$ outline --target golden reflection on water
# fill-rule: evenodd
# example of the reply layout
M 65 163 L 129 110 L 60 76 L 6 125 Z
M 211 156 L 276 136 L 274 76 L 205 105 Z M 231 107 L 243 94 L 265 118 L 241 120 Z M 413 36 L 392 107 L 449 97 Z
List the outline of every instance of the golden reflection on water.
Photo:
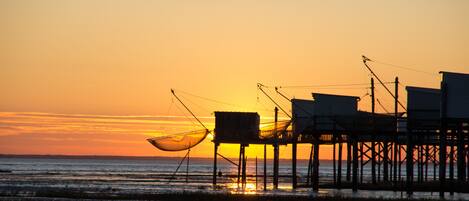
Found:
M 227 184 L 227 188 L 229 189 L 230 193 L 235 194 L 257 194 L 257 190 L 256 183 L 248 182 L 247 182 L 244 187 L 240 182 L 238 186 L 238 182 L 235 182 Z

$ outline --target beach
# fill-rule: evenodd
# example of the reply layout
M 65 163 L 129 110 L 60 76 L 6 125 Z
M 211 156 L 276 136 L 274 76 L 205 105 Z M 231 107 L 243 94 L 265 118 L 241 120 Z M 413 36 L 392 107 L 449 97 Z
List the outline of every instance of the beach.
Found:
M 94 199 L 129 200 L 309 200 L 313 198 L 323 200 L 361 200 L 365 199 L 376 200 L 390 199 L 394 200 L 407 199 L 439 199 L 437 192 L 415 192 L 413 196 L 409 197 L 402 191 L 362 189 L 355 193 L 348 189 L 337 190 L 327 187 L 327 183 L 322 183 L 319 192 L 313 192 L 310 187 L 291 189 L 290 177 L 280 177 L 279 189 L 275 190 L 272 189 L 270 173 L 268 177 L 267 190 L 264 191 L 262 178 L 254 179 L 255 167 L 250 162 L 247 169 L 250 176 L 245 187 L 237 186 L 236 169 L 227 162 L 220 161 L 219 166 L 224 175 L 219 176 L 217 185 L 213 186 L 211 180 L 212 168 L 210 159 L 196 158 L 191 159 L 190 167 L 182 166 L 178 172 L 174 172 L 181 158 L 147 157 L 109 157 L 87 156 L 1 156 L 0 161 L 0 200 L 7 200 Z M 327 161 L 322 161 L 320 175 L 324 181 L 331 177 L 330 168 Z M 280 173 L 284 176 L 288 174 L 290 163 L 284 159 L 281 163 Z M 453 196 L 448 196 L 447 200 L 460 200 L 469 199 L 468 194 L 457 193 Z M 305 166 L 299 167 L 300 183 L 305 182 L 303 178 L 306 173 Z M 301 161 L 299 165 L 304 165 L 305 161 Z M 268 168 L 273 167 L 268 162 Z M 261 168 L 257 167 L 260 175 Z

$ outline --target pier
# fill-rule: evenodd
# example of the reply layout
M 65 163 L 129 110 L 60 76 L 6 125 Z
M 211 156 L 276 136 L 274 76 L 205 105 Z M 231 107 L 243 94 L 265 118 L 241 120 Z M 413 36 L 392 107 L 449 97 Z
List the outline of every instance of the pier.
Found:
M 356 192 L 361 189 L 405 191 L 409 196 L 415 191 L 438 191 L 443 198 L 446 193 L 469 192 L 469 89 L 469 74 L 442 72 L 441 89 L 433 89 L 407 86 L 407 103 L 406 107 L 399 101 L 398 80 L 396 76 L 394 93 L 390 93 L 394 99 L 394 113 L 382 114 L 375 112 L 374 79 L 370 80 L 372 95 L 371 112 L 357 111 L 357 104 L 360 97 L 313 93 L 313 100 L 291 99 L 292 109 L 291 121 L 278 121 L 277 116 L 280 108 L 274 108 L 275 120 L 271 129 L 259 130 L 259 116 L 255 113 L 227 112 L 215 112 L 215 127 L 213 171 L 213 184 L 217 185 L 217 159 L 220 155 L 216 149 L 222 143 L 238 144 L 240 148 L 238 167 L 238 185 L 244 186 L 246 179 L 246 163 L 245 148 L 251 144 L 264 145 L 264 163 L 263 184 L 266 189 L 266 149 L 271 146 L 274 152 L 272 174 L 272 185 L 275 190 L 278 186 L 279 146 L 288 145 L 292 148 L 291 163 L 291 188 L 311 188 L 317 192 L 320 187 L 319 170 L 320 166 L 319 159 L 321 145 L 333 145 L 333 183 L 324 187 L 341 189 L 349 188 Z M 297 144 L 311 144 L 306 183 L 299 183 L 297 179 Z M 364 177 L 363 169 L 371 165 L 371 178 Z M 398 107 L 402 107 L 405 112 L 398 113 Z M 347 163 L 344 172 L 342 162 Z M 346 151 L 345 162 L 342 157 Z M 342 176 L 345 172 L 345 182 Z

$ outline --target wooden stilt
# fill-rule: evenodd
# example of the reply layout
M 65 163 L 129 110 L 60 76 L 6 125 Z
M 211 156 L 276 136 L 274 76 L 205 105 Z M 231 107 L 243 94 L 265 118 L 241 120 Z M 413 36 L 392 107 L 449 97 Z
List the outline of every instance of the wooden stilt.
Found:
M 376 154 L 375 147 L 376 149 L 376 144 L 373 140 L 373 142 L 371 142 L 371 169 L 372 183 L 375 184 L 376 184 Z
M 351 142 L 349 139 L 347 142 L 347 164 L 346 175 L 346 179 L 347 181 L 351 181 L 351 175 L 352 153 Z
M 279 162 L 279 149 L 278 145 L 274 145 L 274 160 L 273 169 L 274 173 L 273 176 L 273 185 L 274 189 L 278 189 L 278 184 Z
M 441 118 L 440 122 L 441 122 L 440 134 L 439 138 L 440 142 L 439 151 L 440 151 L 439 156 L 439 173 L 440 187 L 440 191 L 439 193 L 441 198 L 444 198 L 444 193 L 446 189 L 446 139 L 447 135 L 446 118 L 446 86 L 442 81 L 440 86 L 441 92 Z
M 317 138 L 314 145 L 313 160 L 313 171 L 312 173 L 313 179 L 312 183 L 313 187 L 313 191 L 316 192 L 318 191 L 319 187 L 319 142 L 316 141 L 318 140 Z
M 462 129 L 462 125 L 459 125 L 458 129 L 457 140 L 457 150 L 456 148 L 457 155 L 457 162 L 458 182 L 459 186 L 460 186 L 464 184 L 466 175 L 465 172 L 466 171 L 465 164 L 465 152 L 466 152 L 464 144 L 464 134 Z
M 295 189 L 297 188 L 297 167 L 297 144 L 295 138 L 292 144 L 292 188 Z
M 336 169 L 336 150 L 335 137 L 332 138 L 334 138 L 333 141 L 333 183 L 336 187 L 337 183 Z
M 363 151 L 364 144 L 362 141 L 360 144 L 360 182 L 362 185 L 363 181 L 363 177 L 364 161 L 364 149 Z
M 357 139 L 352 139 L 353 147 L 352 145 L 353 153 L 353 160 L 352 177 L 352 188 L 353 192 L 356 192 L 358 189 L 358 144 L 356 140 Z
M 383 181 L 388 181 L 389 176 L 388 178 L 389 166 L 389 156 L 388 158 L 389 152 L 389 148 L 388 143 L 389 142 L 385 141 L 383 143 Z
M 449 189 L 450 195 L 454 195 L 455 187 L 454 182 L 455 184 L 454 173 L 454 163 L 455 159 L 454 157 L 455 153 L 454 144 L 454 136 L 451 136 L 450 140 L 451 140 L 450 150 L 449 157 L 449 183 L 450 187 Z
M 241 143 L 239 153 L 238 165 L 237 180 L 237 187 L 239 188 L 241 172 L 242 164 L 242 157 L 245 157 L 242 154 L 243 146 Z
M 406 186 L 408 196 L 413 194 L 413 149 L 412 134 L 409 132 L 408 131 L 407 138 L 406 157 Z
M 398 87 L 399 81 L 398 77 L 395 77 L 395 95 L 394 93 L 395 98 L 394 103 L 395 123 L 395 135 L 393 139 L 394 139 L 394 158 L 393 156 L 394 160 L 394 170 L 393 174 L 394 186 L 397 187 L 397 183 L 398 179 L 397 180 L 398 162 L 400 162 L 398 159 L 399 158 L 400 158 L 400 147 L 398 144 L 398 133 L 399 135 L 398 126 Z
M 428 171 L 429 155 L 429 145 L 426 145 L 425 148 L 425 163 L 424 161 L 425 167 L 425 171 L 424 176 L 425 174 L 424 178 L 425 182 L 428 181 Z
M 342 143 L 339 141 L 342 139 L 339 139 L 338 150 L 338 162 L 337 183 L 337 188 L 339 189 L 341 188 L 342 172 Z
M 307 185 L 311 185 L 312 169 L 312 159 L 313 151 L 314 147 L 312 143 L 309 157 L 308 167 L 307 174 Z
M 278 189 L 278 182 L 279 164 L 279 152 L 278 137 L 278 133 L 275 133 L 275 141 L 273 145 L 274 147 L 274 153 L 273 172 L 274 170 L 273 177 L 273 185 L 274 189 Z M 275 128 L 278 121 L 278 109 L 279 108 L 275 107 Z
M 263 190 L 266 191 L 267 189 L 267 146 L 268 145 L 264 144 L 264 156 L 263 160 L 264 158 L 263 173 L 263 182 L 264 186 Z
M 218 147 L 218 143 L 215 142 L 214 145 L 214 151 L 213 168 L 213 182 L 212 180 L 213 185 L 216 185 L 217 183 L 217 158 L 218 152 L 217 154 Z
M 381 174 L 381 159 L 382 153 L 381 146 L 382 148 L 381 142 L 378 142 L 377 151 L 378 155 L 377 160 L 377 181 L 380 182 Z

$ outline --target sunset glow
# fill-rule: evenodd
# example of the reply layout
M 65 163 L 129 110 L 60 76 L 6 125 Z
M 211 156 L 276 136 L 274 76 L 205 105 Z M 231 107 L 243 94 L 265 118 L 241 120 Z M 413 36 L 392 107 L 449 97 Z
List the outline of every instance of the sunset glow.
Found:
M 171 96 L 170 89 L 175 88 L 180 97 L 211 130 L 214 126 L 213 111 L 251 111 L 260 113 L 262 122 L 272 122 L 275 105 L 255 88 L 257 83 L 265 84 L 269 93 L 289 112 L 291 105 L 275 92 L 273 86 L 285 86 L 281 90 L 291 98 L 312 99 L 311 92 L 332 93 L 362 97 L 358 109 L 370 111 L 370 103 L 368 95 L 370 75 L 363 65 L 360 55 L 364 54 L 379 62 L 372 63 L 375 71 L 387 82 L 398 76 L 402 84 L 399 89 L 401 100 L 405 102 L 405 86 L 439 87 L 440 78 L 437 73 L 442 70 L 469 73 L 469 1 L 374 1 L 370 0 L 350 1 L 166 1 L 70 1 L 53 0 L 34 1 L 2 0 L 0 7 L 0 154 L 156 156 L 184 156 L 185 152 L 164 152 L 156 149 L 145 140 L 151 137 L 193 130 L 201 128 L 191 115 Z M 191 157 L 213 157 L 213 144 L 208 137 L 203 143 L 191 150 Z M 377 96 L 383 107 L 377 107 L 378 112 L 393 111 L 393 100 L 382 87 L 377 86 Z M 218 151 L 228 157 L 238 157 L 238 145 L 222 145 Z M 250 145 L 246 151 L 250 158 L 263 156 L 263 145 Z M 310 145 L 299 145 L 298 158 L 308 158 Z M 280 146 L 280 158 L 290 158 L 291 146 Z M 322 146 L 321 159 L 331 159 L 331 146 Z M 268 147 L 268 157 L 272 158 L 272 148 Z M 280 113 L 282 120 L 287 116 Z

